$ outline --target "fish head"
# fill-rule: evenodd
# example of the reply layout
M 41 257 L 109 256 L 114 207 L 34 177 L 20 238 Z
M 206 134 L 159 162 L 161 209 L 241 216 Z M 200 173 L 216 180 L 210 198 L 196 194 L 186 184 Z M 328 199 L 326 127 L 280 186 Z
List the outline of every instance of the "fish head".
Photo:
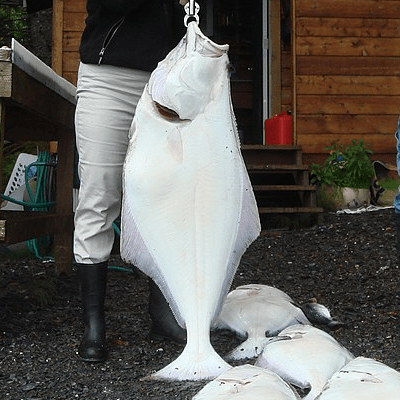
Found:
M 219 45 L 213 42 L 203 34 L 195 22 L 190 22 L 186 34 L 181 41 L 157 67 L 151 75 L 149 82 L 149 92 L 153 100 L 160 105 L 175 112 L 181 120 L 193 120 L 209 106 L 216 97 L 215 92 L 219 90 L 228 73 L 229 60 L 227 54 L 229 45 Z

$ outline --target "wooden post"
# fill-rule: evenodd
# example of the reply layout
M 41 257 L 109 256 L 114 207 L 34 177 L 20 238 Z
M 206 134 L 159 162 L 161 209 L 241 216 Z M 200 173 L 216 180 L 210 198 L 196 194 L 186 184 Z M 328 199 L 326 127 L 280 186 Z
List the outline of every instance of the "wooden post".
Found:
M 291 41 L 292 63 L 292 140 L 294 145 L 297 145 L 297 68 L 296 37 L 296 0 L 291 0 Z
M 269 0 L 270 20 L 270 28 L 271 36 L 270 40 L 271 62 L 271 74 L 272 78 L 271 87 L 271 115 L 275 115 L 281 113 L 282 109 L 282 90 L 281 67 L 281 46 L 280 1 L 273 0 Z
M 63 11 L 64 5 L 63 0 L 53 0 L 53 6 L 52 29 L 52 69 L 56 72 L 62 77 L 63 69 L 62 57 L 63 55 L 62 47 L 63 45 Z
M 2 187 L 3 183 L 2 180 L 3 176 L 4 161 L 3 152 L 4 146 L 5 126 L 5 111 L 2 100 L 0 100 L 0 192 L 3 192 Z M 1 203 L 1 198 L 0 200 L 0 205 Z

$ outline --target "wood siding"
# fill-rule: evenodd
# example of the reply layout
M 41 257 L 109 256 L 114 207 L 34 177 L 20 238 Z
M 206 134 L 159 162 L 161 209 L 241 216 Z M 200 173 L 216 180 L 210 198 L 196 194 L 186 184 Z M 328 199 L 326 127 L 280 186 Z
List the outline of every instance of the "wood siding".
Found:
M 83 32 L 86 15 L 86 0 L 53 0 L 53 44 L 52 67 L 56 72 L 74 84 L 76 84 L 79 61 L 79 45 L 82 32 Z
M 342 143 L 348 143 L 353 139 L 363 139 L 375 153 L 373 158 L 394 163 L 395 145 L 394 134 L 400 107 L 400 0 L 293 0 L 293 42 L 295 134 L 296 143 L 302 147 L 305 162 L 319 162 L 324 158 L 325 148 L 334 140 L 338 139 Z

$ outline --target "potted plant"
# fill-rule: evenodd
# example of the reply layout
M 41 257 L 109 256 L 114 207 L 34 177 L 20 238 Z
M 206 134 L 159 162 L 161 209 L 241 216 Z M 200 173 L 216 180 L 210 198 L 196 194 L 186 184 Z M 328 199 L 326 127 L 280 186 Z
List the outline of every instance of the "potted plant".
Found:
M 319 186 L 319 192 L 318 199 L 321 206 L 328 210 L 335 210 L 339 208 L 356 207 L 364 204 L 369 204 L 370 196 L 369 188 L 374 175 L 374 171 L 372 163 L 369 157 L 372 151 L 366 147 L 363 140 L 352 140 L 350 145 L 345 146 L 341 144 L 337 140 L 325 149 L 329 150 L 329 154 L 322 165 L 316 164 L 311 164 L 310 167 L 312 178 Z

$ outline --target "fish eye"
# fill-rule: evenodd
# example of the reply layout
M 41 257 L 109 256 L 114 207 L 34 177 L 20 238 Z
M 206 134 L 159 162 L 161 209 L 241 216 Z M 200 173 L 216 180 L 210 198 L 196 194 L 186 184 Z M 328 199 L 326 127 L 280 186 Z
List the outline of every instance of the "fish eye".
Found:
M 171 121 L 175 121 L 180 119 L 178 114 L 174 111 L 173 110 L 161 105 L 158 103 L 154 101 L 154 103 L 160 115 L 164 117 L 166 119 Z

